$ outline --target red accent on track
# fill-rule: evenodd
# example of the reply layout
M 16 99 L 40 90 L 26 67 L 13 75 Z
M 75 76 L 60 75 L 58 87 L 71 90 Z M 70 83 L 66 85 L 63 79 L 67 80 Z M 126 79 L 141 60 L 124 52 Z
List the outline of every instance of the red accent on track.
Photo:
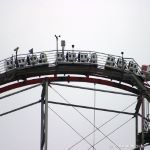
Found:
M 45 80 L 48 80 L 50 82 L 55 82 L 53 81 L 62 82 L 66 81 L 69 82 L 82 82 L 93 83 L 100 84 L 113 87 L 121 89 L 127 91 L 137 94 L 140 92 L 136 89 L 130 86 L 125 85 L 110 81 L 101 79 L 86 77 L 80 77 L 70 76 L 64 77 L 66 76 L 60 77 L 55 76 L 53 77 L 40 78 L 28 80 L 22 82 L 14 83 L 5 86 L 0 88 L 0 93 L 3 93 L 8 91 L 11 90 L 25 86 L 35 84 L 41 83 Z

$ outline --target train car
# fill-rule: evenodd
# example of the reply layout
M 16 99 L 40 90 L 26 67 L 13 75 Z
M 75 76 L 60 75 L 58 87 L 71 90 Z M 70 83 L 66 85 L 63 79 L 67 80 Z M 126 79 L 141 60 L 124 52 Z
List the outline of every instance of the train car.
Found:
M 78 62 L 84 63 L 88 63 L 89 60 L 88 53 L 79 52 L 78 55 Z
M 58 62 L 54 65 L 64 65 L 85 66 L 83 65 L 87 66 L 98 67 L 98 57 L 96 52 L 82 52 L 76 53 L 73 51 L 68 51 L 63 57 L 63 53 L 64 52 L 60 51 L 56 53 L 56 61 L 54 62 Z M 6 71 L 12 70 L 16 68 L 19 69 L 19 68 L 23 68 L 42 65 L 49 65 L 46 53 L 42 52 L 37 56 L 35 53 L 27 55 L 27 57 L 19 56 L 17 58 L 17 63 L 15 57 L 11 57 L 9 58 L 4 61 L 4 67 Z M 135 61 L 129 61 L 128 65 L 126 60 L 119 57 L 116 63 L 116 57 L 112 55 L 108 55 L 104 66 L 104 69 L 111 69 L 115 71 L 118 71 L 122 69 L 122 66 L 124 70 L 128 72 L 129 71 L 134 73 L 138 76 L 144 78 L 145 74 L 145 72 L 148 72 L 150 75 L 150 66 L 142 66 L 142 68 L 140 69 Z
M 139 75 L 138 71 L 138 67 L 137 63 L 136 63 L 132 61 L 130 61 L 128 65 L 128 70 L 136 74 L 137 75 Z
M 72 52 L 67 52 L 66 57 L 66 61 L 69 62 L 76 62 L 77 57 L 76 59 L 76 53 Z
M 15 65 L 19 65 L 16 67 L 23 68 L 26 66 L 26 58 L 24 57 L 18 57 L 17 60 L 17 64 Z
M 38 58 L 36 54 L 31 54 L 33 55 L 28 55 L 27 58 L 27 64 L 28 66 L 33 65 L 39 64 L 38 63 Z
M 96 67 L 98 66 L 97 61 L 97 55 L 96 53 L 92 53 L 80 52 L 78 54 L 72 51 L 73 52 L 67 52 L 64 57 L 64 60 L 63 58 L 63 54 L 62 52 L 58 52 L 57 54 L 56 63 L 58 65 L 88 65 Z
M 42 52 L 41 54 L 40 52 L 39 63 L 43 63 L 41 64 L 46 63 L 47 63 L 47 55 L 46 54 Z
M 105 68 L 115 68 L 115 63 L 116 65 L 115 58 L 115 57 L 111 55 L 108 55 L 105 65 Z
M 97 54 L 96 53 L 92 53 L 90 57 L 90 63 L 97 64 Z
M 15 64 L 13 60 L 13 57 L 10 58 L 5 60 L 4 63 L 4 67 L 6 71 L 6 72 L 11 70 L 15 68 Z
M 58 62 L 62 62 L 63 60 L 63 56 L 62 52 L 58 52 L 56 56 L 56 61 Z

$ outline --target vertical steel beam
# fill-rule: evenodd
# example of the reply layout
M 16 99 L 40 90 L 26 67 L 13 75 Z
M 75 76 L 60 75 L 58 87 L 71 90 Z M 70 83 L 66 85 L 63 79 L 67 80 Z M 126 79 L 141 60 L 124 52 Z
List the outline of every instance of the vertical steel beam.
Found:
M 141 124 L 142 128 L 142 146 L 141 150 L 144 150 L 144 126 L 145 118 L 144 120 L 145 114 L 145 105 L 143 96 L 141 96 L 142 102 L 142 108 L 141 106 L 142 110 L 141 109 L 142 113 L 142 119 L 140 120 L 142 120 Z
M 47 150 L 48 138 L 48 81 L 44 81 L 43 86 L 41 97 L 41 137 L 40 150 Z
M 136 144 L 136 148 L 139 147 L 138 140 L 138 115 L 136 115 L 135 118 L 135 134 Z
M 45 84 L 45 150 L 47 150 L 48 140 L 48 81 L 46 81 Z
M 44 99 L 41 99 L 41 137 L 40 150 L 43 150 L 44 144 Z M 44 88 L 44 87 L 43 86 L 43 88 Z

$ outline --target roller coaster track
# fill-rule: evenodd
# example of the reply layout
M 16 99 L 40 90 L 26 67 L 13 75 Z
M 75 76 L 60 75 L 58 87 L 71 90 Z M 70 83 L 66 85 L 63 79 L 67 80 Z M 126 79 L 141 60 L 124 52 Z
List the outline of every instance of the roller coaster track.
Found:
M 21 68 L 16 67 L 11 70 L 7 71 L 6 70 L 4 64 L 5 60 L 0 61 L 0 93 L 19 87 L 31 84 L 35 84 L 41 82 L 44 78 L 45 75 L 48 78 L 49 82 L 60 81 L 65 81 L 69 82 L 73 81 L 86 82 L 101 84 L 102 84 L 122 89 L 136 94 L 140 96 L 141 92 L 150 103 L 150 91 L 148 86 L 144 83 L 144 79 L 140 76 L 136 75 L 133 73 L 127 70 L 122 70 L 115 68 L 105 68 L 105 65 L 108 54 L 101 53 L 92 51 L 79 51 L 77 50 L 73 52 L 77 53 L 82 52 L 90 54 L 92 53 L 96 53 L 97 55 L 97 64 L 86 63 L 70 62 L 62 62 L 60 63 L 56 62 L 56 52 L 57 51 L 53 50 L 51 51 L 47 51 L 43 52 L 47 55 L 47 63 L 40 64 L 28 66 Z M 131 60 L 135 62 L 135 60 L 131 58 L 124 58 L 127 62 L 131 61 Z M 23 55 L 18 55 L 18 57 L 27 57 L 28 54 L 21 54 Z M 117 56 L 113 55 L 117 60 L 121 56 Z M 69 50 L 65 50 L 65 53 L 70 52 L 72 52 Z M 36 55 L 39 56 L 41 52 L 37 52 Z M 139 70 L 140 72 L 140 68 L 139 66 Z M 17 83 L 14 81 L 18 81 Z M 32 79 L 35 78 L 36 76 L 36 79 Z

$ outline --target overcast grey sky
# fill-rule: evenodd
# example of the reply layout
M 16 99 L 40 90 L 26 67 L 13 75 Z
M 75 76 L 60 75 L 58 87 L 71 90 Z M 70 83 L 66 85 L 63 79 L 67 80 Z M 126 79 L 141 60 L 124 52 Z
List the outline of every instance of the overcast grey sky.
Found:
M 30 48 L 34 48 L 35 53 L 37 51 L 51 50 L 56 48 L 55 38 L 54 34 L 61 35 L 66 41 L 66 49 L 71 49 L 71 45 L 75 43 L 75 49 L 92 50 L 116 55 L 120 55 L 121 51 L 124 51 L 126 57 L 133 57 L 140 65 L 145 64 L 150 64 L 149 58 L 150 40 L 150 0 L 10 0 L 0 0 L 0 53 L 1 51 L 0 60 L 10 56 L 14 53 L 13 49 L 20 46 L 19 53 L 27 53 Z M 35 150 L 39 149 L 40 141 L 40 106 L 37 105 L 22 111 L 0 118 L 0 149 L 5 150 Z M 49 110 L 49 131 L 48 148 L 54 150 L 66 150 L 81 138 L 58 118 L 53 112 Z M 68 108 L 60 106 L 51 106 L 54 110 L 67 120 L 70 124 L 84 136 L 93 130 L 92 126 L 71 108 Z M 102 93 L 96 92 L 96 106 L 100 107 L 123 110 L 123 109 L 136 100 L 136 98 Z M 41 87 L 40 87 L 4 100 L 0 102 L 0 113 L 22 105 L 38 100 L 40 97 Z M 64 97 L 73 103 L 93 106 L 93 92 L 86 92 L 83 90 L 65 88 L 54 86 L 57 91 L 64 95 Z M 119 145 L 134 145 L 134 119 L 110 137 L 114 141 Z M 121 115 L 101 130 L 106 134 L 109 133 L 122 123 L 130 118 L 127 116 Z M 116 114 L 110 113 L 96 112 L 96 125 L 99 126 L 110 118 Z M 101 143 L 96 146 L 96 149 L 103 149 L 107 150 L 116 149 L 112 143 L 106 139 Z M 49 89 L 49 100 L 63 101 L 52 89 Z M 90 146 L 85 142 L 83 142 L 72 150 L 87 150 Z M 85 110 L 79 110 L 93 122 L 93 111 Z M 103 137 L 100 133 L 96 132 L 96 141 L 100 140 Z M 96 84 L 96 88 L 110 89 L 110 88 Z M 90 87 L 95 87 L 91 84 L 81 84 Z M 92 143 L 92 135 L 88 140 Z M 135 106 L 128 110 L 134 111 Z M 81 85 L 77 83 L 74 85 Z

